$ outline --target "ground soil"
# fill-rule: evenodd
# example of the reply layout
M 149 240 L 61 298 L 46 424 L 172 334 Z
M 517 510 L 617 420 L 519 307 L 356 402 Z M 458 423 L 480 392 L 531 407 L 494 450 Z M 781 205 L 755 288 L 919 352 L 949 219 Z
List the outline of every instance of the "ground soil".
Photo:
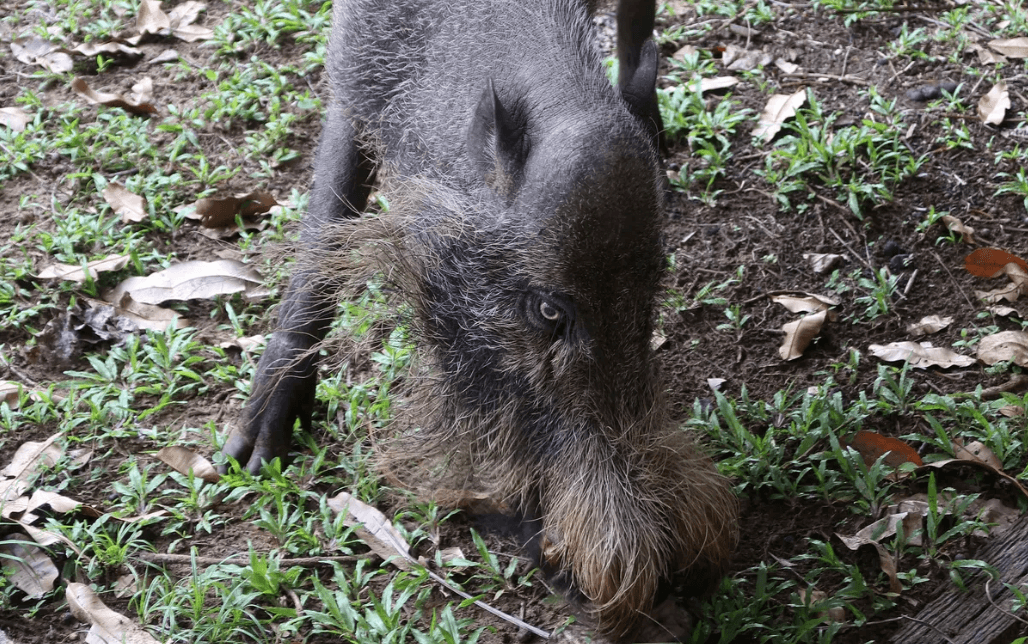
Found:
M 721 191 L 714 204 L 672 192 L 666 230 L 667 249 L 677 260 L 667 284 L 691 298 L 703 285 L 736 279 L 738 266 L 747 266 L 744 276 L 719 294 L 750 318 L 740 331 L 718 329 L 726 320 L 723 306 L 700 305 L 664 315 L 662 330 L 666 340 L 659 349 L 677 413 L 684 419 L 697 401 L 713 398 L 706 379 L 725 379 L 721 391 L 736 397 L 744 387 L 751 399 L 768 399 L 785 387 L 797 392 L 819 383 L 855 349 L 865 355 L 855 378 L 838 385 L 845 401 L 871 388 L 877 365 L 867 354 L 869 344 L 905 339 L 905 326 L 929 314 L 954 317 L 953 325 L 932 339 L 937 347 L 958 341 L 961 331 L 997 321 L 979 318 L 973 290 L 991 288 L 961 269 L 968 246 L 935 242 L 942 230 L 916 231 L 928 208 L 946 211 L 974 227 L 979 240 L 1024 256 L 1028 253 L 1028 218 L 1018 197 L 995 195 L 998 170 L 985 146 L 991 140 L 1006 146 L 1011 128 L 981 125 L 972 112 L 960 117 L 971 133 L 974 150 L 948 150 L 937 143 L 939 114 L 907 98 L 908 91 L 942 79 L 963 82 L 975 102 L 988 86 L 969 73 L 972 53 L 951 64 L 943 51 L 936 60 L 889 59 L 882 53 L 902 25 L 931 28 L 934 11 L 879 14 L 846 27 L 842 16 L 796 5 L 788 19 L 741 36 L 722 20 L 714 34 L 663 46 L 665 57 L 685 43 L 719 52 L 727 44 L 778 53 L 793 50 L 802 69 L 825 77 L 787 78 L 769 67 L 766 78 L 783 93 L 810 86 L 827 110 L 841 111 L 840 121 L 868 118 L 867 85 L 901 102 L 911 129 L 904 145 L 928 158 L 916 176 L 895 187 L 893 201 L 867 211 L 861 222 L 828 190 L 820 191 L 805 210 L 783 210 L 753 171 L 763 167 L 766 150 L 751 145 L 747 123 L 733 140 L 734 157 L 714 188 Z M 910 282 L 887 315 L 871 322 L 830 325 L 800 360 L 780 360 L 781 326 L 794 317 L 767 297 L 778 291 L 824 292 L 826 278 L 811 271 L 804 253 L 836 253 L 846 256 L 845 271 L 886 266 L 885 242 L 894 242 L 913 258 L 901 271 Z M 798 554 L 810 537 L 832 542 L 835 533 L 859 525 L 849 508 L 817 501 L 746 498 L 743 502 L 743 537 L 731 571 Z M 21 224 L 35 223 L 45 229 L 51 213 L 19 210 L 19 195 L 53 193 L 59 200 L 72 165 L 56 153 L 4 184 L 0 197 L 0 244 Z M 64 608 L 55 602 L 0 608 L 0 626 L 19 644 L 78 641 L 83 627 Z M 307 189 L 320 124 L 311 118 L 296 124 L 290 147 L 304 152 L 302 159 L 261 187 L 282 196 Z M 199 404 L 154 417 L 154 423 L 198 428 L 212 418 L 222 427 L 239 413 L 240 399 L 227 389 L 209 391 Z M 888 619 L 913 612 L 947 580 L 941 572 L 869 626 L 842 632 L 836 642 L 884 641 L 895 627 Z M 275 541 L 243 521 L 192 543 L 200 555 L 217 557 L 254 547 L 272 549 Z M 915 394 L 960 392 L 997 384 L 1006 379 L 974 368 L 952 373 L 914 371 Z M 538 583 L 532 592 L 508 596 L 498 607 L 547 629 L 561 624 L 562 610 Z M 197 78 L 180 79 L 172 67 L 149 67 L 162 104 L 188 104 L 207 82 Z M 14 355 L 11 368 L 0 367 L 3 378 L 46 383 L 62 380 L 64 367 Z M 211 132 L 202 139 L 212 165 L 256 167 L 253 159 L 238 158 L 230 141 L 246 132 Z M 220 246 L 188 228 L 169 241 L 180 259 L 207 258 Z M 0 58 L 0 105 L 9 105 L 28 68 L 9 56 Z M 464 518 L 445 525 L 441 542 L 474 553 Z M 57 427 L 26 427 L 16 440 L 0 442 L 0 463 L 6 463 L 19 442 L 48 437 Z M 759 114 L 768 97 L 752 82 L 733 89 L 733 99 Z M 75 492 L 81 501 L 103 506 L 108 482 L 91 480 Z M 103 87 L 128 87 L 139 70 L 117 66 L 103 73 Z M 294 64 L 302 53 L 296 46 L 258 52 L 269 64 Z M 482 641 L 513 642 L 520 638 L 509 626 L 482 612 L 482 623 L 497 626 L 499 633 L 486 635 Z M 1014 113 L 1023 114 L 1027 82 L 1023 74 L 1009 81 Z M 55 83 L 42 88 L 43 100 L 50 105 L 75 99 L 68 88 Z M 0 329 L 0 346 L 19 347 L 29 340 L 27 329 Z M 668 163 L 673 168 L 689 159 L 687 144 L 672 140 Z M 176 43 L 183 58 L 200 61 L 211 54 L 199 46 Z M 303 80 L 324 99 L 329 91 L 320 71 Z M 244 170 L 231 185 L 218 186 L 223 193 L 250 191 Z M 204 21 L 215 25 L 231 3 L 211 5 Z M 666 24 L 701 20 L 690 9 Z M 39 264 L 45 256 L 38 248 L 21 249 Z M 127 440 L 118 450 L 127 455 L 143 447 Z M 514 553 L 514 544 L 490 541 L 499 552 Z M 840 306 L 843 316 L 854 313 L 852 300 Z M 127 612 L 127 606 L 112 600 L 110 607 Z M 154 535 L 157 551 L 169 545 Z

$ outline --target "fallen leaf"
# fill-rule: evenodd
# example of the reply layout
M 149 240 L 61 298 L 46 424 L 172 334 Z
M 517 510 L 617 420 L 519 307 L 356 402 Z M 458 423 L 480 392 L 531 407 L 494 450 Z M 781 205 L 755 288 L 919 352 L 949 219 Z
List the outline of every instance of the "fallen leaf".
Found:
M 797 109 L 806 102 L 806 89 L 801 89 L 791 95 L 775 94 L 769 99 L 754 131 L 752 136 L 762 138 L 765 143 L 770 142 L 779 131 L 786 120 L 794 116 Z
M 721 387 L 728 380 L 721 378 L 708 378 L 707 383 L 712 392 L 717 393 Z
M 192 472 L 194 476 L 210 483 L 215 483 L 220 480 L 220 476 L 210 462 L 200 455 L 184 447 L 178 446 L 166 446 L 157 453 L 156 457 L 163 462 L 182 474 L 187 475 Z
M 715 91 L 729 88 L 735 86 L 740 82 L 738 78 L 729 76 L 725 77 L 702 78 L 699 85 L 701 93 L 711 91 Z
M 987 94 L 980 99 L 978 107 L 978 114 L 981 121 L 986 124 L 998 125 L 1002 124 L 1006 114 L 1006 110 L 1011 107 L 1007 85 L 1004 80 L 999 80 Z
M 21 132 L 25 130 L 28 123 L 34 119 L 26 111 L 18 107 L 5 107 L 0 109 L 0 124 L 10 129 L 15 132 Z
M 28 441 L 20 445 L 16 451 L 10 463 L 0 470 L 0 476 L 13 478 L 21 480 L 26 480 L 33 474 L 41 469 L 54 466 L 61 456 L 62 450 L 54 444 L 60 433 L 58 433 L 41 442 Z
M 254 297 L 260 295 L 261 277 L 252 266 L 231 260 L 218 260 L 210 262 L 194 260 L 174 265 L 166 269 L 144 277 L 130 277 L 104 296 L 105 301 L 114 303 L 121 302 L 124 295 L 128 293 L 135 302 L 154 305 L 169 301 L 185 301 L 197 299 L 208 299 L 221 295 L 240 293 Z
M 172 35 L 181 40 L 188 42 L 194 42 L 200 40 L 208 40 L 214 37 L 214 31 L 206 27 L 193 24 L 199 16 L 200 12 L 206 9 L 206 4 L 193 0 L 189 0 L 174 7 L 168 15 Z
M 887 345 L 872 344 L 869 348 L 871 354 L 886 362 L 904 361 L 914 368 L 924 369 L 933 366 L 944 368 L 955 366 L 964 367 L 974 365 L 975 359 L 945 348 L 937 348 L 926 342 L 919 343 L 911 341 L 892 342 Z
M 26 535 L 19 533 L 11 533 L 0 540 L 0 562 L 6 578 L 30 598 L 37 599 L 54 589 L 55 582 L 59 575 L 58 569 L 43 550 Z
M 168 49 L 147 61 L 146 62 L 150 65 L 170 62 L 174 62 L 180 59 L 179 53 L 173 49 Z
M 88 585 L 72 582 L 67 585 L 65 598 L 72 615 L 81 622 L 92 625 L 86 637 L 87 644 L 159 644 L 158 640 L 153 637 L 141 627 L 128 618 L 108 608 Z
M 974 229 L 963 224 L 960 219 L 949 215 L 944 215 L 941 220 L 950 232 L 961 235 L 962 241 L 969 244 L 977 244 L 973 237 Z
M 148 88 L 152 88 L 152 80 L 148 85 L 147 78 L 133 86 L 134 95 L 126 98 L 119 94 L 102 92 L 98 92 L 90 88 L 87 81 L 77 76 L 72 82 L 72 88 L 74 92 L 91 103 L 120 108 L 137 115 L 146 115 L 156 113 L 157 109 L 150 101 Z
M 785 60 L 781 58 L 774 59 L 774 64 L 783 72 L 787 74 L 792 74 L 796 73 L 799 69 L 799 65 Z
M 804 253 L 803 258 L 811 263 L 811 267 L 816 274 L 823 275 L 831 272 L 844 261 L 844 256 L 837 254 Z
M 140 35 L 149 34 L 157 34 L 164 30 L 170 30 L 171 25 L 170 18 L 160 8 L 161 4 L 160 0 L 141 0 L 139 9 L 136 18 L 136 30 Z
M 266 341 L 265 335 L 253 335 L 255 336 L 240 337 L 230 341 L 221 342 L 219 345 L 222 349 L 237 348 L 245 352 L 249 352 L 255 348 L 264 345 Z
M 722 57 L 722 63 L 729 71 L 743 71 L 752 70 L 770 64 L 773 58 L 770 54 L 756 50 L 749 50 L 731 45 L 726 45 Z
M 215 198 L 211 197 L 198 200 L 193 206 L 195 215 L 187 214 L 187 218 L 200 219 L 202 225 L 209 228 L 219 228 L 235 224 L 236 215 L 246 218 L 259 214 L 267 213 L 272 207 L 278 205 L 271 193 L 256 191 L 250 193 L 228 197 Z
M 805 606 L 812 607 L 828 599 L 827 594 L 822 591 L 814 589 L 809 592 L 804 588 L 798 588 L 797 592 L 801 601 Z M 835 623 L 841 623 L 845 622 L 846 615 L 844 607 L 836 606 L 816 612 L 816 616 L 824 620 Z
M 996 64 L 1006 62 L 1006 57 L 1001 54 L 992 51 L 975 43 L 969 43 L 968 48 L 976 53 L 981 64 Z
M 1001 317 L 1006 317 L 1010 316 L 1019 317 L 1023 317 L 1018 310 L 1008 306 L 996 305 L 988 306 L 987 310 L 994 315 Z
M 73 70 L 73 59 L 66 50 L 51 43 L 38 36 L 34 35 L 23 38 L 19 38 L 11 42 L 10 47 L 16 58 L 26 64 L 40 66 L 55 74 L 63 73 Z
M 407 569 L 407 562 L 413 560 L 410 554 L 410 547 L 404 538 L 379 510 L 362 502 L 346 492 L 341 492 L 337 495 L 327 500 L 328 507 L 338 513 L 346 513 L 344 524 L 350 526 L 361 524 L 365 533 L 360 538 L 377 554 L 385 560 L 389 560 L 402 569 Z
M 837 300 L 823 296 L 812 294 L 804 294 L 800 295 L 787 293 L 777 293 L 771 295 L 771 300 L 776 303 L 780 304 L 793 313 L 814 313 L 828 310 L 830 308 L 839 304 Z
M 1004 273 L 1004 267 L 1010 263 L 1015 263 L 1028 273 L 1028 264 L 1023 259 L 1005 251 L 994 248 L 981 248 L 974 251 L 965 258 L 965 267 L 968 272 L 979 277 L 991 278 L 999 276 Z
M 803 352 L 820 332 L 829 314 L 826 309 L 817 313 L 812 313 L 792 322 L 783 325 L 782 329 L 786 335 L 782 344 L 779 348 L 780 357 L 784 360 L 793 360 L 802 356 Z
M 146 201 L 143 197 L 130 192 L 126 187 L 119 183 L 111 182 L 104 189 L 102 193 L 105 200 L 117 214 L 121 216 L 123 222 L 142 222 L 148 217 L 148 213 Z
M 930 315 L 922 318 L 919 322 L 908 325 L 907 329 L 907 333 L 914 337 L 918 337 L 939 332 L 949 326 L 953 321 L 953 317 L 949 316 L 945 317 L 941 317 L 937 315 Z
M 1019 38 L 1001 39 L 992 40 L 988 43 L 989 47 L 1009 58 L 1028 58 L 1028 37 L 1017 37 Z
M 143 55 L 143 51 L 137 48 L 123 42 L 113 42 L 99 43 L 91 42 L 78 45 L 72 50 L 87 57 L 92 58 L 100 54 L 120 55 L 131 57 L 138 57 Z
M 898 578 L 896 563 L 893 557 L 883 545 L 875 541 L 861 537 L 855 536 L 847 536 L 836 533 L 836 535 L 843 543 L 848 548 L 855 551 L 861 547 L 867 545 L 875 548 L 879 555 L 880 569 L 888 576 L 890 583 L 890 591 L 899 595 L 902 591 L 902 585 Z
M 163 331 L 169 328 L 184 328 L 193 325 L 191 321 L 183 317 L 174 310 L 158 306 L 136 302 L 129 293 L 124 293 L 118 301 L 110 303 L 86 300 L 92 306 L 113 306 L 115 314 L 119 317 L 129 320 L 138 329 L 148 329 L 158 331 Z
M 997 410 L 997 412 L 1006 417 L 1015 418 L 1020 417 L 1025 415 L 1025 408 L 1017 405 L 1004 405 Z
M 989 365 L 1008 361 L 1022 367 L 1028 367 L 1028 331 L 1004 331 L 983 337 L 978 346 L 978 359 Z
M 132 258 L 128 255 L 112 255 L 99 260 L 95 260 L 87 263 L 83 266 L 76 266 L 57 263 L 44 267 L 36 276 L 40 279 L 57 279 L 65 281 L 72 281 L 80 284 L 85 282 L 87 278 L 96 280 L 100 273 L 122 270 Z
M 23 386 L 19 383 L 7 381 L 0 381 L 0 403 L 6 403 L 10 409 L 18 409 L 20 402 L 20 394 Z
M 1003 470 L 1002 462 L 989 448 L 979 441 L 974 441 L 965 445 L 960 438 L 952 440 L 952 446 L 954 454 L 957 459 L 981 462 L 993 469 L 1000 472 Z
M 871 467 L 882 455 L 886 455 L 884 462 L 892 468 L 897 468 L 904 463 L 910 462 L 918 466 L 923 465 L 923 461 L 916 451 L 909 445 L 898 439 L 882 435 L 872 431 L 860 430 L 850 443 L 851 447 L 861 454 L 866 464 Z
M 698 51 L 696 47 L 692 45 L 686 45 L 673 52 L 672 59 L 680 61 L 684 61 L 687 56 L 695 55 Z

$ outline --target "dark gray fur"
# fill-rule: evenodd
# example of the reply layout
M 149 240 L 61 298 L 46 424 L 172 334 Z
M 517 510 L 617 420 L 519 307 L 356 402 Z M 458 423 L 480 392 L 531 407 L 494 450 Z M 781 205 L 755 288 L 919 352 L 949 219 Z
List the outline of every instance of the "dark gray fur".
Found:
M 314 185 L 302 240 L 307 250 L 287 290 L 278 326 L 260 362 L 244 423 L 231 436 L 223 451 L 256 473 L 264 461 L 287 454 L 295 419 L 309 425 L 315 385 L 315 350 L 328 328 L 339 292 L 358 287 L 369 270 L 385 272 L 413 310 L 412 328 L 420 346 L 408 403 L 396 422 L 400 439 L 382 460 L 421 493 L 438 496 L 454 486 L 483 491 L 500 506 L 533 526 L 540 563 L 586 598 L 602 629 L 623 634 L 651 604 L 658 587 L 676 573 L 691 572 L 698 592 L 721 572 L 736 540 L 734 499 L 707 457 L 668 420 L 661 379 L 649 345 L 662 269 L 663 182 L 656 148 L 660 126 L 654 91 L 657 58 L 651 41 L 655 3 L 620 0 L 618 21 L 621 80 L 612 88 L 594 48 L 590 4 L 572 0 L 350 0 L 336 2 L 328 65 L 333 92 L 316 162 Z M 358 222 L 375 173 L 394 208 L 377 222 Z

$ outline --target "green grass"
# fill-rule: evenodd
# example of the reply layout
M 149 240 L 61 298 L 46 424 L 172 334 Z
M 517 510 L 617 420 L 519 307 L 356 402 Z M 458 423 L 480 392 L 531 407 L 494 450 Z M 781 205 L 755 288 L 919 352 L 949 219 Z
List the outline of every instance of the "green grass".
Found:
M 31 485 L 87 502 L 99 513 L 48 513 L 41 525 L 66 540 L 46 546 L 66 580 L 80 580 L 164 642 L 338 641 L 359 642 L 472 642 L 491 635 L 464 600 L 447 594 L 418 566 L 405 571 L 369 556 L 361 536 L 325 499 L 343 489 L 369 504 L 393 508 L 395 525 L 443 576 L 485 602 L 516 596 L 547 597 L 540 575 L 517 556 L 496 552 L 476 533 L 461 558 L 443 561 L 436 541 L 455 514 L 390 487 L 373 469 L 371 430 L 390 420 L 412 350 L 404 329 L 386 317 L 386 295 L 372 284 L 360 300 L 341 303 L 335 332 L 371 346 L 360 372 L 343 363 L 321 374 L 313 431 L 297 433 L 303 455 L 284 471 L 274 463 L 259 478 L 233 471 L 214 484 L 171 471 L 153 458 L 161 446 L 180 445 L 215 454 L 232 419 L 218 414 L 245 399 L 259 352 L 241 354 L 218 343 L 266 330 L 270 304 L 233 296 L 179 306 L 199 327 L 127 335 L 123 342 L 89 347 L 72 367 L 39 367 L 58 376 L 49 381 L 26 380 L 16 403 L 0 402 L 0 443 L 8 456 L 29 435 L 36 441 L 59 431 L 63 456 L 34 474 Z M 14 102 L 33 116 L 23 133 L 0 127 L 0 190 L 20 190 L 0 251 L 0 369 L 10 381 L 22 372 L 6 369 L 47 350 L 38 335 L 50 320 L 121 281 L 216 249 L 237 251 L 258 267 L 274 289 L 283 286 L 289 270 L 271 251 L 289 240 L 307 201 L 294 164 L 309 160 L 313 144 L 300 130 L 317 128 L 323 104 L 314 79 L 322 70 L 331 9 L 326 2 L 266 1 L 217 5 L 224 17 L 203 54 L 166 65 L 176 82 L 195 91 L 174 93 L 150 119 L 68 98 L 71 77 L 34 68 L 20 78 Z M 747 392 L 695 401 L 684 425 L 702 435 L 739 494 L 754 505 L 831 508 L 843 515 L 837 531 L 868 524 L 899 497 L 924 490 L 929 504 L 919 546 L 902 533 L 882 543 L 896 558 L 903 592 L 934 578 L 960 586 L 985 564 L 956 559 L 972 532 L 986 527 L 972 512 L 946 514 L 945 507 L 968 507 L 992 479 L 978 471 L 966 487 L 944 470 L 896 479 L 882 458 L 868 463 L 850 445 L 857 430 L 886 428 L 934 458 L 949 457 L 953 439 L 982 441 L 1018 477 L 1028 474 L 1024 418 L 1005 414 L 1002 407 L 1028 409 L 1028 395 L 944 395 L 917 389 L 910 371 L 872 363 L 848 345 L 805 385 L 790 383 L 762 401 Z M 764 146 L 748 136 L 767 96 L 783 90 L 769 69 L 740 73 L 750 90 L 712 98 L 699 93 L 698 79 L 726 73 L 706 50 L 672 66 L 658 93 L 668 138 L 689 159 L 670 184 L 705 207 L 725 202 L 731 189 L 743 184 L 786 210 L 809 214 L 820 203 L 835 202 L 862 232 L 872 231 L 874 215 L 930 162 L 907 145 L 903 135 L 919 117 L 870 89 L 861 95 L 861 118 L 846 120 L 815 91 L 775 141 Z M 793 553 L 779 553 L 725 577 L 718 592 L 704 602 L 692 641 L 828 642 L 902 603 L 884 574 L 826 535 L 799 536 Z M 778 257 L 730 257 L 728 273 L 698 276 L 693 288 L 671 285 L 659 310 L 663 320 L 715 310 L 709 334 L 681 351 L 703 351 L 706 343 L 742 338 L 769 326 L 744 291 L 751 274 L 780 269 Z M 959 90 L 926 107 L 935 153 L 994 156 L 995 182 L 985 193 L 1028 204 L 1024 151 L 1013 139 L 987 138 L 960 114 L 974 114 L 974 102 Z M 939 30 L 903 23 L 882 53 L 895 63 L 942 61 L 964 47 L 959 31 L 972 22 L 1005 37 L 1024 33 L 1028 15 L 1018 2 L 961 7 L 940 15 Z M 14 31 L 68 42 L 104 41 L 131 23 L 135 2 L 63 0 L 55 3 L 29 2 L 2 20 Z M 291 206 L 272 215 L 264 229 L 205 246 L 179 208 L 205 196 L 270 186 L 289 185 Z M 851 267 L 824 278 L 823 287 L 844 300 L 843 321 L 871 329 L 895 321 L 897 276 Z M 659 36 L 668 45 L 696 37 L 728 18 L 759 28 L 791 14 L 786 4 L 696 1 L 701 27 L 673 24 Z M 132 257 L 126 269 L 79 284 L 34 279 L 43 262 L 83 263 L 115 253 Z M 39 624 L 64 608 L 63 589 L 30 600 L 0 575 L 0 607 L 12 607 Z M 151 217 L 141 224 L 123 224 L 100 194 L 115 179 L 146 198 Z M 847 23 L 885 14 L 889 1 L 822 0 L 817 17 Z M 125 67 L 117 61 L 79 61 L 76 73 L 101 72 L 90 81 L 99 87 Z M 246 556 L 220 565 L 198 562 L 221 539 Z M 911 232 L 926 233 L 944 212 L 929 203 L 908 221 Z M 193 556 L 189 564 L 162 566 L 146 558 L 155 551 Z M 964 329 L 954 347 L 974 347 L 984 327 Z M 296 565 L 297 557 L 348 557 L 325 565 Z M 51 7 L 54 15 L 48 31 L 35 16 Z M 824 616 L 832 608 L 842 608 L 846 624 Z M 725 229 L 733 235 L 740 224 L 726 218 Z M 75 459 L 90 452 L 88 468 Z

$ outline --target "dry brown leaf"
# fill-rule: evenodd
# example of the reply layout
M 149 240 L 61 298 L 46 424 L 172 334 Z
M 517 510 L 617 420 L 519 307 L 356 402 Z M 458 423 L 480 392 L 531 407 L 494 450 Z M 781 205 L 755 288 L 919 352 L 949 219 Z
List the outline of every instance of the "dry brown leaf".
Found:
M 886 362 L 904 361 L 914 368 L 924 369 L 933 366 L 944 368 L 955 366 L 964 367 L 974 365 L 975 359 L 958 353 L 946 348 L 934 347 L 928 342 L 919 343 L 911 341 L 892 342 L 887 345 L 872 344 L 869 348 L 871 354 Z
M 195 214 L 186 216 L 192 219 L 200 219 L 202 225 L 209 228 L 217 228 L 235 225 L 235 220 L 237 215 L 244 218 L 265 213 L 278 204 L 270 193 L 259 191 L 230 197 L 212 198 L 204 198 L 197 201 L 193 206 Z
M 328 506 L 337 513 L 346 512 L 345 524 L 350 526 L 362 523 L 365 534 L 360 537 L 373 551 L 385 560 L 391 560 L 393 564 L 402 569 L 409 569 L 408 562 L 413 561 L 410 552 L 410 547 L 404 538 L 379 510 L 355 498 L 350 493 L 342 492 L 326 501 Z
M 778 58 L 774 60 L 774 64 L 783 72 L 787 74 L 792 74 L 796 73 L 799 69 L 799 65 L 788 61 L 782 58 Z
M 187 448 L 179 446 L 166 446 L 157 453 L 156 457 L 163 462 L 182 474 L 188 475 L 191 470 L 194 476 L 210 483 L 215 483 L 220 480 L 220 476 L 212 465 L 207 459 Z
M 1023 317 L 1017 309 L 1007 306 L 998 305 L 988 306 L 987 310 L 995 316 L 1004 317 L 1014 316 L 1017 317 Z
M 75 93 L 81 96 L 91 103 L 120 108 L 137 115 L 146 115 L 156 113 L 157 109 L 149 100 L 149 96 L 146 95 L 147 85 L 144 81 L 133 86 L 134 95 L 126 98 L 119 94 L 103 92 L 98 92 L 90 88 L 87 81 L 77 76 L 72 82 L 72 88 Z
M 839 302 L 834 299 L 814 294 L 805 294 L 775 293 L 771 295 L 771 300 L 776 303 L 780 304 L 793 313 L 813 313 L 825 311 L 834 306 L 837 306 Z
M 1028 37 L 1020 37 L 1016 38 L 991 40 L 988 44 L 992 49 L 1009 58 L 1028 58 Z
M 978 114 L 981 121 L 986 124 L 999 125 L 1003 122 L 1007 111 L 1011 106 L 1007 85 L 1004 80 L 999 80 L 987 94 L 980 99 L 978 107 Z
M 976 53 L 981 64 L 996 64 L 1006 62 L 1006 57 L 1001 54 L 992 51 L 975 43 L 969 43 L 968 48 Z
M 919 322 L 908 325 L 907 329 L 907 333 L 914 337 L 920 337 L 929 334 L 934 334 L 948 327 L 953 321 L 953 317 L 949 316 L 945 317 L 941 317 L 937 315 L 930 315 L 922 318 Z
M 90 261 L 84 266 L 75 266 L 57 263 L 45 267 L 36 275 L 40 279 L 57 279 L 65 281 L 72 281 L 80 284 L 86 282 L 87 276 L 95 281 L 100 273 L 122 270 L 132 258 L 128 255 L 112 255 L 99 260 Z
M 773 58 L 769 53 L 756 50 L 749 50 L 731 45 L 726 45 L 722 57 L 722 63 L 729 71 L 744 71 L 756 69 L 758 67 L 767 65 L 771 63 Z
M 700 93 L 725 89 L 735 86 L 740 82 L 738 78 L 728 76 L 726 77 L 702 78 L 700 82 Z
M 779 348 L 780 357 L 784 360 L 793 360 L 802 356 L 803 352 L 820 332 L 830 312 L 825 310 L 817 313 L 808 314 L 798 320 L 783 325 L 782 329 L 786 335 L 782 344 Z
M 252 298 L 262 296 L 267 293 L 261 289 L 261 278 L 254 268 L 241 262 L 230 260 L 218 260 L 210 262 L 195 260 L 181 263 L 145 277 L 130 277 L 104 296 L 106 302 L 121 303 L 126 293 L 136 302 L 154 305 L 169 301 L 185 301 L 197 299 L 208 299 L 221 295 L 240 293 Z
M 139 329 L 148 329 L 158 331 L 162 331 L 172 328 L 184 328 L 193 325 L 191 321 L 183 317 L 176 311 L 158 306 L 136 302 L 129 293 L 124 293 L 117 302 L 109 303 L 86 299 L 91 306 L 113 306 L 116 315 L 129 320 Z
M 13 410 L 19 408 L 20 394 L 23 386 L 19 383 L 8 381 L 0 381 L 0 404 L 5 403 Z
M 687 56 L 695 55 L 698 51 L 696 47 L 692 45 L 686 45 L 676 50 L 672 56 L 673 60 L 684 61 Z
M 65 599 L 73 616 L 81 622 L 92 625 L 86 637 L 87 644 L 159 644 L 159 641 L 130 619 L 108 608 L 88 585 L 72 582 L 67 586 Z
M 18 107 L 5 107 L 0 109 L 0 124 L 10 129 L 15 132 L 21 132 L 25 130 L 28 123 L 34 119 L 26 111 Z
M 804 253 L 803 258 L 811 263 L 811 267 L 816 274 L 823 275 L 831 272 L 844 261 L 844 256 L 838 254 Z
M 964 446 L 962 439 L 957 438 L 952 441 L 952 446 L 956 459 L 977 461 L 985 464 L 997 471 L 1003 471 L 1002 462 L 989 448 L 979 441 L 974 441 Z
M 1004 405 L 997 410 L 1002 416 L 1013 418 L 1020 417 L 1025 415 L 1025 411 L 1024 407 L 1013 405 Z
M 143 56 L 142 50 L 122 42 L 115 42 L 97 43 L 91 42 L 78 45 L 72 50 L 87 57 L 94 57 L 100 54 L 120 55 L 134 57 Z
M 1005 331 L 986 336 L 980 340 L 978 347 L 978 359 L 986 364 L 991 365 L 1001 362 L 1009 361 L 1022 367 L 1028 367 L 1028 331 Z
M 977 244 L 973 237 L 974 229 L 963 224 L 960 219 L 949 215 L 944 215 L 941 220 L 950 232 L 961 235 L 963 243 Z
M 898 578 L 896 563 L 892 556 L 884 546 L 876 541 L 857 536 L 846 536 L 836 533 L 836 536 L 850 549 L 854 551 L 865 545 L 869 545 L 875 548 L 879 555 L 880 567 L 882 571 L 886 574 L 890 582 L 890 590 L 898 595 L 902 592 L 902 585 Z
M 802 602 L 808 606 L 814 606 L 819 602 L 825 601 L 828 596 L 822 591 L 813 588 L 808 594 L 807 589 L 801 587 L 796 590 Z M 817 616 L 830 622 L 839 623 L 845 622 L 846 615 L 844 607 L 838 606 L 834 606 L 825 611 L 818 611 Z
M 859 452 L 869 467 L 884 455 L 884 462 L 891 467 L 896 468 L 907 462 L 912 463 L 917 466 L 923 465 L 922 459 L 912 447 L 899 439 L 882 435 L 868 430 L 860 430 L 848 445 Z
M 972 274 L 980 277 L 991 278 L 997 277 L 1008 272 L 1006 266 L 1012 263 L 1016 264 L 1024 271 L 1028 272 L 1028 263 L 1019 257 L 1003 250 L 994 248 L 980 248 L 969 254 L 965 259 L 965 269 Z
M 123 222 L 143 222 L 148 216 L 146 199 L 131 192 L 122 184 L 115 182 L 111 182 L 104 189 L 102 193 L 105 200 L 117 214 L 121 216 Z
M 801 89 L 791 95 L 775 94 L 769 99 L 754 131 L 753 136 L 762 138 L 765 143 L 770 142 L 779 131 L 786 120 L 794 116 L 797 109 L 806 102 L 806 89 Z
M 30 598 L 38 599 L 52 590 L 60 572 L 44 551 L 26 535 L 19 533 L 12 533 L 0 540 L 0 563 L 8 580 L 23 592 Z
M 722 385 L 728 380 L 721 378 L 707 378 L 707 384 L 712 392 L 716 393 L 721 390 Z
M 164 30 L 170 30 L 171 26 L 170 18 L 161 9 L 161 4 L 160 0 L 141 0 L 136 19 L 136 30 L 140 35 L 149 34 L 157 34 Z
M 198 25 L 183 25 L 172 28 L 171 32 L 175 37 L 186 42 L 195 42 L 201 40 L 210 40 L 214 35 L 214 30 Z
M 174 7 L 168 15 L 172 35 L 181 40 L 188 42 L 194 42 L 200 40 L 210 40 L 214 35 L 214 31 L 206 27 L 193 24 L 199 16 L 200 12 L 206 9 L 206 4 L 193 0 L 189 0 Z
M 54 465 L 62 455 L 62 450 L 53 443 L 61 435 L 58 433 L 41 442 L 26 442 L 19 446 L 10 462 L 0 470 L 0 476 L 22 480 L 26 480 L 37 471 Z
M 30 65 L 38 65 L 53 73 L 63 73 L 73 70 L 73 61 L 68 51 L 49 42 L 38 36 L 34 35 L 23 38 L 19 38 L 11 42 L 10 47 L 16 58 L 23 63 Z
M 179 53 L 173 49 L 168 49 L 147 61 L 145 62 L 150 65 L 170 62 L 174 62 L 180 59 Z

